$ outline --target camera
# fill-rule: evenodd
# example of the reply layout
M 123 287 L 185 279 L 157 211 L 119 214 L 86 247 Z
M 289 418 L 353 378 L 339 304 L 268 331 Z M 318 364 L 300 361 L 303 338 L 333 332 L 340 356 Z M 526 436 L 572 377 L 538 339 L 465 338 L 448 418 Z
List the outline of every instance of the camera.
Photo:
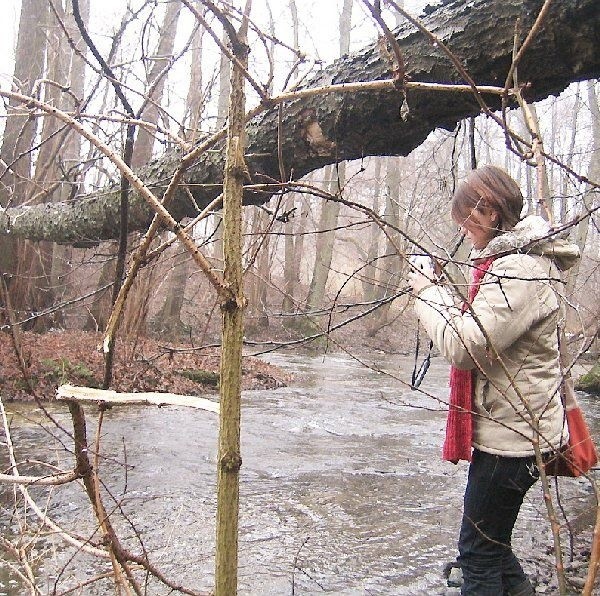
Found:
M 436 273 L 435 270 L 435 265 L 433 259 L 429 256 L 425 254 L 413 254 L 408 257 L 409 262 L 411 267 L 420 271 L 428 277 L 434 277 Z

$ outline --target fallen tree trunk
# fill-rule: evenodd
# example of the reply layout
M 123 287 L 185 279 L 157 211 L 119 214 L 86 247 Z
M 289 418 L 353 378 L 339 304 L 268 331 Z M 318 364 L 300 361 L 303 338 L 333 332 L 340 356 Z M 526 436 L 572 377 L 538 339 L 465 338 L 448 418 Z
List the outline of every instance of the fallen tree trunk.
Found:
M 460 119 L 480 113 L 481 108 L 472 94 L 413 90 L 408 91 L 409 118 L 404 121 L 400 116 L 402 94 L 398 89 L 389 89 L 309 96 L 282 104 L 281 128 L 278 132 L 278 107 L 265 110 L 248 123 L 247 165 L 253 183 L 258 184 L 280 180 L 281 164 L 286 175 L 296 179 L 329 163 L 372 155 L 405 155 L 420 144 L 436 128 L 452 128 Z M 539 0 L 453 0 L 433 10 L 422 21 L 461 61 L 476 84 L 503 86 L 512 58 L 515 24 L 519 18 L 524 36 L 528 32 L 543 3 Z M 600 7 L 597 0 L 554 0 L 543 25 L 519 65 L 519 80 L 528 85 L 528 100 L 538 100 L 560 92 L 572 82 L 600 77 L 600 57 L 597 34 L 600 24 Z M 112 188 L 88 195 L 76 201 L 12 208 L 0 212 L 0 235 L 75 244 L 114 238 L 118 235 L 119 205 L 118 188 Z M 447 57 L 408 22 L 396 32 L 410 81 L 464 83 Z M 169 209 L 176 220 L 194 215 L 221 192 L 224 158 L 223 150 L 204 152 L 184 176 L 195 202 L 181 189 Z M 322 70 L 303 87 L 311 88 L 348 82 L 390 79 L 393 66 L 374 44 L 357 53 L 343 57 Z M 174 151 L 142 168 L 137 174 L 157 196 L 161 196 L 181 159 L 181 152 Z M 153 211 L 140 195 L 132 193 L 130 208 L 130 230 L 144 230 L 152 219 Z M 264 203 L 274 191 L 254 191 L 245 192 L 244 204 Z M 485 98 L 492 110 L 499 107 L 500 97 L 490 95 Z

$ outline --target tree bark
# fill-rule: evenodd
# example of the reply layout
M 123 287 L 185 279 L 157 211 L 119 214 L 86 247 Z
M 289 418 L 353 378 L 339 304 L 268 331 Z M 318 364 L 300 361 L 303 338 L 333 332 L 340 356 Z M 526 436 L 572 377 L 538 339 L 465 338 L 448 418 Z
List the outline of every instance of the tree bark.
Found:
M 322 204 L 318 234 L 316 240 L 316 251 L 313 272 L 306 304 L 308 310 L 316 309 L 320 307 L 324 299 L 328 280 L 331 267 L 336 239 L 336 229 L 340 211 L 340 203 L 327 201 Z M 339 29 L 340 35 L 339 40 L 340 56 L 349 53 L 353 0 L 344 0 L 341 12 L 339 16 Z M 326 170 L 332 173 L 325 178 L 331 178 L 330 187 L 330 194 L 340 194 L 345 184 L 346 163 L 342 162 Z
M 401 176 L 402 160 L 396 159 L 387 159 L 387 169 L 385 180 L 386 185 L 385 194 L 385 206 L 383 220 L 390 225 L 390 233 L 395 243 L 388 237 L 385 242 L 384 255 L 395 255 L 394 244 L 401 246 L 406 243 L 401 236 L 394 230 L 406 228 L 405 222 L 400 222 L 401 182 Z M 383 300 L 397 292 L 400 280 L 399 273 L 405 262 L 397 258 L 385 258 L 380 263 L 376 296 L 378 300 Z M 374 334 L 388 324 L 388 319 L 391 303 L 382 304 L 377 314 L 376 320 L 370 330 L 370 334 Z
M 173 58 L 173 51 L 181 7 L 180 3 L 168 3 L 166 7 L 158 45 L 156 55 L 152 58 L 153 62 L 147 77 L 149 90 L 148 95 L 148 102 L 140 116 L 143 120 L 152 124 L 158 124 L 160 117 L 160 105 L 162 101 L 167 74 L 165 70 Z M 134 146 L 134 153 L 132 159 L 132 167 L 136 169 L 150 161 L 153 152 L 155 137 L 148 129 L 140 127 L 138 131 Z
M 328 278 L 331 267 L 336 236 L 336 228 L 340 211 L 340 203 L 336 201 L 327 201 L 322 204 L 316 239 L 315 259 L 305 308 L 310 311 L 320 308 L 324 300 Z M 341 162 L 337 168 L 331 167 L 327 168 L 326 181 L 329 186 L 328 190 L 333 196 L 339 193 L 345 177 L 345 162 Z
M 38 312 L 44 311 L 55 302 L 57 295 L 66 291 L 65 285 L 59 281 L 62 268 L 60 247 L 46 242 L 34 243 L 27 241 L 21 245 L 17 264 L 19 281 L 13 289 L 26 288 L 25 292 L 16 292 L 19 303 L 29 311 Z M 66 147 L 68 139 L 74 135 L 70 129 L 61 125 L 60 121 L 47 117 L 43 122 L 41 132 L 42 141 L 34 169 L 35 187 L 43 192 L 54 187 L 58 190 L 52 197 L 59 200 L 62 193 L 58 186 L 62 177 L 59 164 L 63 159 L 63 147 Z M 49 21 L 47 40 L 46 77 L 57 85 L 46 83 L 44 87 L 44 101 L 68 110 L 72 108 L 73 100 L 63 92 L 70 80 L 69 66 L 71 57 L 66 41 L 53 14 Z M 57 312 L 52 315 L 36 318 L 33 325 L 35 331 L 41 332 L 62 324 L 62 313 Z M 59 3 L 56 7 L 57 18 L 64 22 L 67 14 Z
M 285 199 L 283 211 L 292 215 L 283 225 L 284 235 L 284 259 L 283 274 L 284 284 L 283 289 L 282 312 L 287 313 L 293 313 L 297 311 L 296 291 L 298 286 L 300 264 L 298 256 L 300 253 L 296 253 L 296 243 L 299 237 L 295 233 L 295 222 L 298 199 L 294 193 L 290 193 Z
M 196 140 L 200 131 L 200 125 L 205 105 L 205 92 L 203 89 L 202 54 L 204 29 L 199 27 L 196 32 L 192 44 L 192 54 L 190 70 L 190 78 L 187 97 L 185 102 L 186 108 L 186 112 L 182 124 L 181 136 L 192 142 Z
M 598 101 L 598 95 L 594 83 L 589 81 L 587 87 L 587 97 L 591 113 L 592 145 L 591 158 L 588 167 L 587 178 L 594 179 L 600 176 L 600 107 Z M 574 239 L 582 252 L 586 244 L 590 225 L 590 218 L 583 218 L 579 223 L 575 229 Z M 581 201 L 580 214 L 583 214 L 594 206 L 594 201 L 598 199 L 598 189 L 586 188 Z M 578 276 L 580 266 L 580 261 L 567 272 L 567 296 L 571 296 L 574 289 L 575 282 Z
M 294 193 L 290 193 L 284 198 L 283 211 L 292 215 L 283 223 L 284 233 L 284 268 L 283 272 L 284 284 L 282 306 L 282 313 L 293 313 L 297 311 L 296 291 L 299 285 L 300 273 L 300 261 L 298 257 L 301 253 L 296 251 L 296 244 L 303 241 L 303 236 L 296 234 L 297 223 L 296 211 L 299 200 Z M 295 0 L 289 0 L 289 7 L 291 19 L 293 42 L 293 49 L 298 52 L 300 48 L 299 39 L 299 23 L 297 6 Z M 297 73 L 293 73 L 291 81 L 294 81 Z M 272 33 L 275 37 L 274 27 Z
M 8 116 L 4 130 L 0 154 L 2 161 L 2 179 L 0 185 L 0 206 L 4 207 L 10 203 L 14 204 L 24 202 L 31 187 L 29 180 L 31 176 L 32 156 L 30 149 L 38 127 L 35 118 L 26 116 L 22 112 L 15 114 L 15 109 L 20 107 L 10 100 L 8 107 Z M 45 56 L 47 41 L 45 29 L 47 25 L 48 3 L 44 0 L 23 0 L 21 9 L 15 57 L 14 79 L 16 84 L 24 94 L 31 94 L 37 81 L 43 77 Z
M 222 318 L 220 378 L 220 400 L 219 441 L 217 471 L 217 500 L 215 566 L 215 596 L 234 596 L 237 592 L 239 501 L 239 473 L 242 463 L 240 442 L 242 355 L 244 309 L 247 302 L 243 294 L 242 245 L 242 210 L 243 186 L 248 174 L 244 161 L 245 136 L 244 123 L 245 97 L 245 80 L 239 66 L 234 64 L 232 68 L 227 130 L 226 153 L 223 192 L 223 221 L 224 279 L 231 296 L 221 303 Z M 247 0 L 241 27 L 236 39 L 230 39 L 234 54 L 243 68 L 248 69 L 247 31 L 251 0 Z
M 39 131 L 38 123 L 34 117 L 15 102 L 9 101 L 7 105 L 7 117 L 0 150 L 0 209 L 28 203 L 38 190 L 32 182 L 33 162 L 31 147 Z M 48 4 L 43 0 L 23 0 L 21 9 L 15 57 L 14 82 L 25 94 L 33 94 L 37 82 L 44 77 L 44 72 L 47 42 L 45 31 L 48 19 Z M 30 282 L 29 273 L 33 276 L 44 274 L 39 252 L 48 252 L 22 240 L 18 235 L 0 237 L 0 275 L 6 275 L 5 281 L 11 302 L 16 312 L 41 310 L 45 304 L 43 292 L 37 292 Z
M 155 329 L 169 339 L 180 338 L 187 329 L 181 318 L 181 313 L 184 302 L 185 290 L 187 284 L 190 260 L 187 251 L 177 243 L 178 254 L 173 257 L 173 264 L 167 275 L 165 286 L 167 293 L 165 300 L 157 316 L 156 320 Z
M 173 267 L 168 274 L 168 281 L 165 285 L 167 293 L 166 297 L 157 317 L 156 328 L 160 329 L 170 337 L 176 337 L 185 331 L 185 326 L 181 320 L 181 311 L 183 304 L 188 275 L 189 264 L 188 255 L 181 246 L 181 254 L 175 257 Z M 189 135 L 192 139 L 196 136 L 204 101 L 202 90 L 202 39 L 203 29 L 199 26 L 194 34 L 192 52 L 192 59 L 190 69 L 190 77 L 186 103 L 186 113 L 182 123 L 182 134 L 186 137 L 186 128 L 185 123 L 189 117 Z M 175 33 L 180 12 L 180 5 L 175 11 L 174 4 L 167 7 L 158 51 L 159 57 L 164 57 L 166 53 L 172 54 L 174 45 Z M 158 69 L 149 76 L 150 81 L 154 81 L 162 69 Z M 139 148 L 141 129 L 136 142 L 136 153 Z M 165 26 L 169 34 L 165 32 Z M 162 87 L 160 95 L 162 99 Z M 155 111 L 157 117 L 159 112 Z
M 399 117 L 401 94 L 394 90 L 372 92 L 338 93 L 295 100 L 284 105 L 282 127 L 282 153 L 285 165 L 293 168 L 296 179 L 329 163 L 372 155 L 405 155 L 420 144 L 435 127 L 451 128 L 461 119 L 479 113 L 480 108 L 473 95 L 414 90 L 407 93 L 411 116 L 405 121 Z M 433 9 L 422 22 L 459 57 L 476 84 L 503 85 L 511 62 L 515 22 L 520 18 L 522 31 L 528 31 L 541 6 L 540 0 L 456 0 Z M 570 82 L 600 77 L 600 54 L 597 50 L 597 31 L 600 26 L 600 11 L 596 0 L 555 0 L 543 26 L 519 64 L 519 81 L 528 84 L 528 101 L 538 100 L 562 91 Z M 13 209 L 0 213 L 0 234 L 73 243 L 115 237 L 117 230 L 119 196 L 117 188 L 93 194 L 76 203 Z M 395 32 L 412 81 L 463 82 L 447 58 L 411 25 L 405 24 Z M 261 113 L 248 124 L 248 166 L 253 182 L 279 178 L 277 108 Z M 389 62 L 379 54 L 378 45 L 374 44 L 355 54 L 344 56 L 318 73 L 306 86 L 315 87 L 326 84 L 391 78 Z M 188 172 L 186 181 L 200 185 L 222 181 L 223 157 L 221 152 L 204 153 Z M 165 190 L 164 180 L 177 167 L 181 156 L 176 150 L 149 164 L 140 171 L 141 178 L 159 195 Z M 141 197 L 135 195 L 131 201 L 130 224 L 132 229 L 145 229 L 153 213 Z M 193 216 L 196 209 L 181 190 L 171 209 L 173 217 Z M 192 186 L 194 198 L 202 209 L 220 189 Z M 245 192 L 245 204 L 260 204 L 268 198 L 268 194 Z M 316 143 L 307 133 L 307 129 L 318 124 L 323 135 L 323 143 Z M 499 98 L 487 97 L 489 107 L 499 108 Z
M 249 329 L 266 329 L 269 325 L 269 315 L 267 307 L 267 291 L 270 281 L 270 269 L 269 265 L 271 252 L 270 247 L 270 229 L 272 225 L 271 218 L 267 212 L 255 207 L 251 227 L 251 235 L 255 240 L 252 253 L 253 264 L 247 269 L 250 275 L 246 276 L 248 305 L 246 317 L 246 324 Z
M 368 303 L 376 298 L 377 284 L 377 273 L 379 264 L 377 258 L 379 250 L 381 230 L 375 221 L 371 221 L 368 230 L 368 242 L 364 260 L 367 264 L 361 277 L 362 278 L 363 300 Z M 373 195 L 373 202 L 371 207 L 374 213 L 379 213 L 379 200 L 381 193 L 381 160 L 377 160 L 375 164 Z

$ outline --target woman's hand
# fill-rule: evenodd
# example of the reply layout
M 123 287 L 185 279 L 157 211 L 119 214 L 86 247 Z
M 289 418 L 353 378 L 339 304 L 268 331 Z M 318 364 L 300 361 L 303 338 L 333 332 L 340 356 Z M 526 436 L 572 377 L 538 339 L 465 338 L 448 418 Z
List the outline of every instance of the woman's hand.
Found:
M 434 279 L 429 277 L 419 270 L 415 269 L 411 269 L 410 273 L 408 275 L 408 282 L 413 291 L 414 295 L 420 294 L 420 291 L 429 286 L 434 285 Z

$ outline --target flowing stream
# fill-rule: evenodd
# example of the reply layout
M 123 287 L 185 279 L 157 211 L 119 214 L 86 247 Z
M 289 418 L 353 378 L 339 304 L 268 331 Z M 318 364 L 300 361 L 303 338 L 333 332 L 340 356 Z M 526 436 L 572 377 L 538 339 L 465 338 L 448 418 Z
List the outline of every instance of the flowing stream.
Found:
M 293 372 L 297 377 L 289 387 L 268 391 L 248 391 L 243 394 L 242 425 L 242 466 L 240 485 L 239 593 L 244 595 L 367 594 L 422 595 L 447 593 L 440 569 L 454 557 L 467 464 L 442 463 L 439 456 L 445 421 L 443 406 L 434 397 L 447 398 L 447 364 L 435 357 L 420 391 L 412 391 L 400 381 L 344 355 L 317 356 L 280 354 L 269 356 L 270 361 Z M 218 418 L 214 414 L 184 408 L 131 406 L 108 409 L 102 429 L 100 472 L 106 486 L 128 519 L 115 522 L 127 546 L 138 553 L 144 547 L 152 562 L 173 582 L 198 590 L 210 590 L 213 582 Z M 74 466 L 70 454 L 48 435 L 56 435 L 69 448 L 69 438 L 42 417 L 34 405 L 22 404 L 7 405 L 18 460 L 45 460 L 67 470 Z M 109 569 L 107 565 L 68 548 L 50 534 L 43 540 L 37 569 L 49 594 L 57 584 L 63 590 Z M 30 489 L 54 521 L 86 537 L 94 533 L 94 523 L 82 489 L 72 485 L 52 489 Z M 517 526 L 514 544 L 529 572 L 535 575 L 539 551 L 547 549 L 551 537 L 538 485 L 530 491 Z M 589 505 L 590 491 L 585 480 L 567 479 L 563 501 L 568 510 L 580 513 Z M 410 357 L 368 356 L 367 364 L 407 380 L 413 367 Z M 16 532 L 15 518 L 9 518 L 13 489 L 1 486 L 2 532 Z M 18 581 L 0 560 L 0 594 L 21 594 Z M 596 437 L 600 436 L 600 405 L 582 395 Z M 78 594 L 111 594 L 112 587 L 107 581 L 84 587 Z M 70 430 L 71 424 L 65 406 L 50 405 L 56 420 Z M 95 438 L 96 409 L 87 407 L 89 443 Z M 169 594 L 169 590 L 150 581 L 147 594 Z M 0 464 L 7 466 L 4 452 Z

